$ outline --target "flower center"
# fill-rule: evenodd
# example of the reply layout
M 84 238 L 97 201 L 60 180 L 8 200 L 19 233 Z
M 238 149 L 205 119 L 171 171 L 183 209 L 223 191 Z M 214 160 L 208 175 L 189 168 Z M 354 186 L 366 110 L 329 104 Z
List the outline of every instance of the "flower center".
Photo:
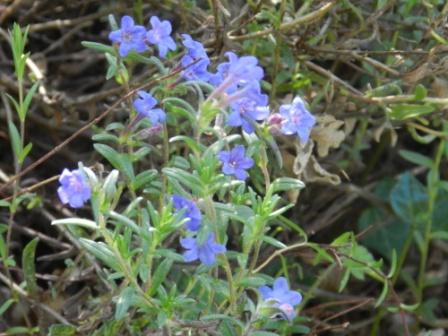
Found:
M 122 34 L 122 38 L 124 42 L 131 42 L 132 40 L 132 35 L 128 32 L 123 32 Z

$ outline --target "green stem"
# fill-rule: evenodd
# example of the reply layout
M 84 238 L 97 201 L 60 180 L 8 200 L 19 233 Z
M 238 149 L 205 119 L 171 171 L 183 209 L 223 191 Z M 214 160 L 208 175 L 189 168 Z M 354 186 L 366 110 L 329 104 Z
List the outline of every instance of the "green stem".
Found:
M 438 192 L 439 168 L 445 145 L 445 141 L 441 140 L 438 147 L 434 163 L 428 176 L 428 204 L 427 219 L 424 231 L 424 245 L 421 252 L 421 257 L 420 261 L 418 278 L 417 287 L 417 298 L 418 302 L 421 302 L 423 297 L 423 290 L 425 286 L 425 275 L 426 267 L 428 256 L 431 237 L 434 207 Z

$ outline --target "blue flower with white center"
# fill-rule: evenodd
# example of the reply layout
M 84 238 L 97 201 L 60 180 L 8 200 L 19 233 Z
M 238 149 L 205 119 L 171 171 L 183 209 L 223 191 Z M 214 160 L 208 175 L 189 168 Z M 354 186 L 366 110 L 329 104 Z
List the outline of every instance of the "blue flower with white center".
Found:
M 244 88 L 229 96 L 225 100 L 226 102 L 230 102 L 231 109 L 232 111 L 228 117 L 227 124 L 234 127 L 242 126 L 243 130 L 249 134 L 254 132 L 254 125 L 255 121 L 260 121 L 264 120 L 269 116 L 268 97 L 267 95 L 261 93 L 260 87 L 258 81 L 253 81 Z
M 205 242 L 199 243 L 197 238 L 190 237 L 184 238 L 180 240 L 181 246 L 188 250 L 183 253 L 184 258 L 186 262 L 191 262 L 199 259 L 203 264 L 208 266 L 212 265 L 215 261 L 217 254 L 225 253 L 226 249 L 224 245 L 218 244 L 215 241 L 215 237 L 213 233 L 210 233 L 207 238 Z
M 248 176 L 247 169 L 251 168 L 254 164 L 254 160 L 245 156 L 245 148 L 241 145 L 237 145 L 230 151 L 221 151 L 218 155 L 219 160 L 223 163 L 222 172 L 226 175 L 231 175 L 235 176 L 239 180 L 245 180 Z
M 153 107 L 157 105 L 157 100 L 150 94 L 144 91 L 138 91 L 138 99 L 134 100 L 133 105 L 138 113 L 138 118 L 146 117 L 146 118 L 150 119 L 152 126 L 156 126 L 164 122 L 166 118 L 166 114 L 162 109 Z
M 175 210 L 179 211 L 185 209 L 183 217 L 189 220 L 185 224 L 188 230 L 193 231 L 198 231 L 201 225 L 202 216 L 200 211 L 196 204 L 192 201 L 185 198 L 179 195 L 173 195 L 172 198 L 173 205 Z
M 181 64 L 185 69 L 182 73 L 182 77 L 188 80 L 197 80 L 208 81 L 210 77 L 210 73 L 208 72 L 207 68 L 210 63 L 209 57 L 206 53 L 203 45 L 199 42 L 192 39 L 190 35 L 186 34 L 182 34 L 183 41 L 182 42 L 186 48 L 187 52 L 181 59 Z
M 286 104 L 280 106 L 279 112 L 283 119 L 281 127 L 281 132 L 286 135 L 297 134 L 300 139 L 303 143 L 307 143 L 312 127 L 315 125 L 316 121 L 315 117 L 308 111 L 302 99 L 298 96 L 293 100 L 292 104 Z
M 86 177 L 82 171 L 78 169 L 70 171 L 65 168 L 59 178 L 59 181 L 61 185 L 57 190 L 58 195 L 60 199 L 63 204 L 69 204 L 73 208 L 79 208 L 83 206 L 85 202 L 89 200 L 91 196 L 91 188 Z
M 113 42 L 119 44 L 119 53 L 121 57 L 127 56 L 130 51 L 133 50 L 137 52 L 141 52 L 146 51 L 147 47 L 145 43 L 145 38 L 146 30 L 143 26 L 135 25 L 132 17 L 128 16 L 123 16 L 121 20 L 121 28 L 117 30 L 110 32 L 109 39 Z
M 294 310 L 294 306 L 299 304 L 302 300 L 302 295 L 298 292 L 289 290 L 289 287 L 287 281 L 284 277 L 280 277 L 275 280 L 272 290 L 269 286 L 261 286 L 258 291 L 261 293 L 263 300 L 274 307 L 278 308 L 284 313 L 288 320 L 293 320 L 296 314 Z
M 176 50 L 176 45 L 174 41 L 170 35 L 172 30 L 171 23 L 166 20 L 162 21 L 156 16 L 152 16 L 150 19 L 151 27 L 153 28 L 146 33 L 147 40 L 152 44 L 157 45 L 159 52 L 160 57 L 165 57 L 169 50 Z

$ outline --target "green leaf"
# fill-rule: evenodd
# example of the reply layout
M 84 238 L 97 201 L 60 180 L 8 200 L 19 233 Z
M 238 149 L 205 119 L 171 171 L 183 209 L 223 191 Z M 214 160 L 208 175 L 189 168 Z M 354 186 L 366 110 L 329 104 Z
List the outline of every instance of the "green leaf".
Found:
M 424 222 L 427 218 L 427 205 L 428 197 L 426 189 L 411 173 L 407 172 L 399 177 L 399 179 L 395 186 L 392 190 L 390 196 L 390 202 L 393 209 L 397 216 L 405 222 L 417 224 Z
M 32 143 L 28 143 L 23 149 L 19 157 L 18 158 L 19 163 L 22 164 L 25 159 L 28 155 L 32 148 Z
M 92 221 L 92 220 L 74 217 L 75 218 L 68 218 L 64 219 L 54 220 L 50 223 L 53 225 L 75 225 L 86 228 L 96 230 L 98 229 L 96 222 Z
M 398 219 L 394 216 L 386 213 L 381 209 L 375 208 L 370 208 L 363 211 L 357 222 L 359 231 L 364 231 L 371 227 L 361 239 L 363 244 L 389 260 L 391 259 L 393 251 L 395 250 L 400 253 L 404 245 L 405 238 L 411 228 L 409 223 Z
M 116 304 L 115 317 L 115 319 L 119 320 L 124 318 L 128 312 L 129 308 L 133 306 L 136 300 L 136 293 L 134 289 L 130 287 L 127 287 L 121 292 Z
M 448 231 L 436 231 L 431 234 L 431 239 L 435 239 L 448 240 Z
M 280 334 L 276 333 L 267 331 L 255 331 L 250 333 L 251 336 L 277 336 Z
M 11 298 L 7 300 L 0 306 L 0 317 L 7 311 L 12 304 L 16 302 L 16 300 Z
M 25 121 L 27 112 L 28 112 L 29 106 L 34 95 L 40 83 L 40 81 L 36 81 L 27 93 L 23 102 L 22 108 L 20 109 L 19 116 L 20 120 L 23 122 Z
M 6 331 L 6 335 L 32 335 L 40 332 L 38 327 L 31 328 L 19 326 L 16 327 L 12 327 L 7 329 Z
M 117 272 L 122 272 L 121 267 L 117 259 L 117 258 L 107 245 L 102 242 L 97 242 L 87 239 L 83 238 L 79 238 L 80 244 L 89 252 Z
M 91 49 L 92 49 L 106 53 L 108 53 L 114 55 L 116 54 L 116 52 L 115 48 L 109 45 L 107 45 L 95 42 L 86 41 L 82 41 L 81 44 L 85 47 Z
M 204 146 L 203 146 L 200 144 L 199 144 L 193 139 L 187 136 L 181 135 L 180 135 L 170 138 L 169 142 L 172 143 L 179 141 L 181 141 L 185 143 L 194 153 L 199 154 L 204 150 Z
M 168 258 L 166 259 L 160 263 L 153 275 L 151 284 L 150 295 L 152 295 L 156 292 L 158 288 L 163 282 L 166 279 L 167 275 L 171 268 L 173 263 L 173 259 Z
M 262 240 L 267 243 L 278 248 L 282 249 L 287 247 L 283 242 L 279 241 L 276 239 L 272 237 L 266 235 L 262 237 Z
M 306 186 L 305 185 L 301 180 L 293 178 L 287 177 L 280 177 L 282 178 L 277 178 L 271 185 L 270 191 L 272 195 L 273 194 L 280 191 L 285 191 L 295 189 L 299 190 L 304 188 Z
M 39 238 L 35 238 L 28 243 L 25 247 L 23 251 L 22 258 L 22 262 L 23 272 L 26 283 L 26 287 L 28 292 L 31 296 L 35 296 L 38 292 L 38 288 L 36 280 L 35 267 L 35 254 L 36 248 Z
M 407 150 L 400 150 L 399 152 L 400 156 L 409 161 L 418 165 L 426 167 L 431 168 L 434 164 L 432 159 L 426 156 L 416 152 Z
M 377 308 L 383 303 L 386 298 L 389 291 L 389 286 L 387 281 L 384 281 L 383 286 L 383 287 L 382 291 L 375 304 L 375 308 Z
M 201 180 L 196 176 L 183 170 L 176 168 L 164 168 L 162 171 L 168 178 L 171 181 L 176 181 L 192 190 L 196 194 L 202 194 L 203 188 Z
M 427 97 L 427 91 L 426 87 L 421 84 L 418 84 L 415 89 L 414 92 L 414 96 L 416 101 L 422 100 Z
M 18 131 L 15 125 L 10 121 L 8 121 L 9 134 L 10 134 L 12 148 L 14 153 L 14 155 L 17 159 L 21 156 L 22 150 L 20 136 Z
M 391 110 L 389 113 L 389 118 L 397 120 L 402 120 L 419 117 L 423 116 L 432 112 L 435 110 L 435 107 L 431 105 L 404 104 L 394 104 L 390 106 Z
M 161 74 L 166 75 L 168 72 L 164 65 L 163 64 L 158 58 L 153 56 L 147 57 L 143 55 L 133 51 L 132 51 L 127 55 L 126 60 L 128 60 L 133 61 L 141 63 L 155 66 Z
M 243 278 L 242 278 L 239 283 L 240 286 L 245 287 L 258 287 L 266 284 L 266 282 L 267 282 L 265 278 L 261 276 L 248 276 Z
M 53 324 L 49 329 L 49 336 L 71 336 L 75 335 L 77 330 L 74 326 L 59 324 Z
M 141 233 L 141 230 L 133 220 L 121 214 L 117 213 L 113 211 L 109 211 L 111 212 L 108 212 L 108 216 L 113 219 L 120 223 L 121 223 L 129 227 L 138 235 Z
M 94 144 L 95 151 L 96 150 L 111 163 L 113 167 L 124 173 L 129 179 L 133 180 L 135 179 L 134 170 L 131 162 L 128 157 L 124 154 L 120 154 L 114 149 L 109 146 L 102 144 Z
M 391 260 L 391 264 L 389 272 L 387 276 L 389 279 L 393 277 L 395 273 L 397 266 L 397 254 L 395 249 L 393 249 L 392 254 Z
M 141 173 L 137 175 L 134 181 L 132 181 L 132 185 L 134 190 L 137 190 L 141 188 L 146 187 L 156 178 L 158 174 L 156 170 L 146 170 Z
M 364 210 L 358 220 L 357 225 L 360 231 L 368 230 L 361 238 L 363 244 L 373 250 L 390 260 L 394 250 L 400 253 L 404 244 L 405 238 L 409 233 L 410 227 L 410 223 L 402 221 L 384 209 L 376 207 Z M 382 180 L 375 186 L 374 193 L 378 198 L 388 200 L 393 189 L 396 183 L 392 178 L 387 178 Z
M 106 53 L 106 59 L 108 63 L 108 67 L 106 75 L 106 79 L 108 80 L 116 76 L 118 70 L 117 63 L 117 57 L 116 57 L 109 53 Z

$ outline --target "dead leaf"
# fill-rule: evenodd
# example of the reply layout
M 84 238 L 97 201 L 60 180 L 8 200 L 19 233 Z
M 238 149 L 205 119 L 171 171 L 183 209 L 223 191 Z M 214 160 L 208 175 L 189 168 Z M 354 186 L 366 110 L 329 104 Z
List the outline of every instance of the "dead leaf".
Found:
M 296 140 L 295 144 L 296 148 L 296 156 L 293 163 L 292 169 L 294 174 L 298 176 L 301 176 L 307 165 L 312 154 L 312 151 L 314 147 L 314 142 L 309 140 L 303 148 Z
M 389 131 L 390 135 L 391 146 L 394 147 L 396 146 L 398 136 L 392 125 L 390 121 L 386 121 L 373 131 L 373 137 L 375 141 L 379 143 L 381 139 L 382 134 L 386 131 Z
M 330 173 L 323 168 L 319 163 L 315 157 L 316 156 L 311 156 L 307 166 L 303 173 L 303 180 L 306 182 L 315 182 L 326 183 L 334 185 L 338 185 L 341 181 L 339 176 L 335 174 Z
M 303 148 L 299 143 L 296 143 L 296 157 L 294 161 L 292 170 L 297 177 L 305 182 L 313 182 L 328 183 L 334 185 L 340 184 L 340 179 L 337 175 L 330 173 L 323 168 L 318 162 L 316 158 L 312 153 L 314 146 L 314 142 L 309 140 Z
M 318 125 L 311 131 L 311 137 L 317 144 L 317 152 L 320 157 L 324 157 L 328 155 L 330 148 L 338 148 L 342 142 L 345 138 L 345 134 L 343 130 L 339 129 L 344 125 L 344 121 L 338 120 L 330 115 L 323 115 L 317 118 Z

